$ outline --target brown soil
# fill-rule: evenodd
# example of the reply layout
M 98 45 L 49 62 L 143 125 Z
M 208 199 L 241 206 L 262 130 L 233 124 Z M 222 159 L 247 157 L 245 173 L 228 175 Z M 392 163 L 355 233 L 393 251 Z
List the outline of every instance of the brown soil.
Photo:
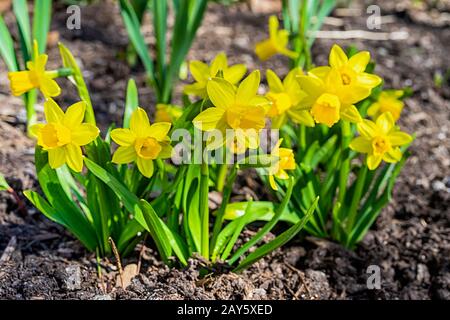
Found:
M 378 1 L 390 21 L 379 32 L 405 31 L 410 34 L 405 40 L 389 41 L 356 40 L 336 41 L 342 45 L 353 45 L 370 51 L 377 62 L 377 73 L 383 76 L 388 88 L 413 87 L 414 94 L 408 99 L 400 125 L 418 136 L 411 149 L 412 154 L 395 187 L 393 201 L 383 212 L 360 246 L 353 252 L 327 241 L 313 238 L 299 239 L 256 264 L 242 274 L 226 273 L 211 273 L 205 277 L 199 275 L 205 267 L 201 260 L 192 260 L 185 270 L 169 269 L 161 264 L 148 243 L 138 248 L 123 264 L 137 263 L 141 252 L 141 273 L 133 279 L 126 290 L 116 287 L 117 269 L 113 261 L 102 260 L 102 278 L 98 277 L 95 256 L 85 251 L 76 240 L 61 227 L 47 220 L 28 203 L 28 215 L 21 215 L 13 198 L 8 193 L 0 193 L 0 298 L 9 299 L 318 299 L 450 299 L 450 112 L 450 97 L 449 80 L 445 76 L 450 68 L 450 33 L 445 17 L 431 7 L 415 7 L 408 1 Z M 82 29 L 74 32 L 65 29 L 65 9 L 58 6 L 52 27 L 82 63 L 99 122 L 104 129 L 112 121 L 119 123 L 122 116 L 126 83 L 129 77 L 137 79 L 142 106 L 150 111 L 154 103 L 153 93 L 144 85 L 145 77 L 141 66 L 130 68 L 122 58 L 128 39 L 113 0 L 101 5 L 82 8 Z M 244 4 L 227 8 L 212 3 L 188 58 L 210 60 L 218 51 L 226 51 L 232 62 L 244 62 L 251 68 L 271 68 L 282 74 L 287 73 L 287 61 L 281 57 L 261 64 L 252 54 L 253 43 L 265 37 L 267 16 L 250 12 Z M 5 65 L 0 62 L 0 169 L 15 190 L 38 189 L 33 164 L 33 143 L 23 134 L 24 116 L 20 99 L 9 96 Z M 352 5 L 362 9 L 362 16 L 334 16 L 342 26 L 324 26 L 329 30 L 366 29 L 365 5 L 360 1 Z M 370 264 L 380 266 L 382 273 L 381 290 L 368 290 L 366 283 Z M 313 49 L 314 62 L 324 64 L 333 40 L 319 39 Z M 57 100 L 65 106 L 77 99 L 76 92 L 67 81 L 60 81 L 64 94 Z M 57 66 L 59 56 L 54 44 L 49 51 L 52 66 Z M 439 74 L 444 75 L 442 87 L 436 86 L 434 79 Z M 250 176 L 242 176 L 240 181 L 251 183 L 256 184 Z M 449 12 L 449 5 L 438 9 Z M 11 24 L 11 16 L 7 14 L 6 19 Z

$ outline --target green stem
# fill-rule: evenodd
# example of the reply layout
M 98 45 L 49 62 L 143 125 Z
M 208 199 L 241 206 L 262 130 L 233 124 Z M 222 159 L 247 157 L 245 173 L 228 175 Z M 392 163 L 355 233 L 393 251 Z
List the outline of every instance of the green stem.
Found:
M 347 184 L 348 176 L 350 172 L 350 160 L 348 156 L 348 146 L 350 142 L 351 138 L 351 132 L 350 123 L 346 121 L 342 120 L 341 123 L 341 128 L 342 132 L 341 147 L 343 159 L 344 159 L 341 166 L 339 180 L 339 195 L 338 199 L 342 206 L 344 202 Z
M 209 260 L 209 210 L 208 203 L 209 181 L 209 168 L 207 163 L 204 160 L 201 166 L 200 205 L 200 213 L 202 224 L 201 249 L 201 254 L 205 259 Z
M 366 178 L 368 168 L 367 165 L 363 164 L 360 169 L 358 173 L 355 190 L 353 194 L 351 205 L 350 207 L 346 224 L 346 228 L 347 234 L 350 234 L 353 228 L 356 218 L 358 210 L 357 211 L 358 208 L 362 193 Z
M 35 109 L 35 105 L 37 98 L 37 91 L 38 90 L 34 89 L 23 95 L 26 109 L 27 123 L 27 130 L 29 135 L 31 134 L 30 131 L 31 126 L 35 124 L 37 121 L 36 113 Z
M 219 234 L 221 230 L 225 214 L 225 210 L 231 196 L 232 190 L 233 185 L 237 175 L 237 168 L 238 168 L 237 164 L 234 164 L 231 169 L 230 173 L 228 177 L 226 185 L 223 193 L 222 202 L 219 208 L 214 224 L 211 244 L 211 248 L 214 248 Z
M 228 170 L 228 165 L 224 163 L 220 165 L 219 172 L 217 177 L 217 181 L 216 186 L 218 192 L 222 192 L 225 184 L 225 181 Z
M 58 68 L 60 69 L 50 71 L 46 71 L 46 74 L 53 79 L 55 78 L 72 76 L 73 74 L 73 69 L 71 68 Z

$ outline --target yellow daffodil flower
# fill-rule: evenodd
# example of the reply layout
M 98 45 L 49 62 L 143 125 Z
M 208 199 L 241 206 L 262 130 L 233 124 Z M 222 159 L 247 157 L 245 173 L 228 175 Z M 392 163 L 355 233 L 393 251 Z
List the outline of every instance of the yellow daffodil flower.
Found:
M 45 68 L 48 58 L 49 57 L 45 54 L 38 55 L 37 43 L 35 40 L 34 45 L 33 61 L 28 61 L 26 65 L 28 70 L 24 71 L 9 72 L 8 76 L 10 83 L 11 90 L 14 96 L 20 96 L 29 91 L 36 88 L 40 89 L 43 94 L 46 98 L 58 96 L 61 92 L 60 87 L 54 79 L 57 76 L 57 72 L 46 71 Z
M 146 177 L 151 177 L 154 170 L 153 160 L 158 159 L 165 159 L 171 157 L 172 149 L 169 138 L 167 135 L 170 129 L 171 124 L 167 122 L 158 122 L 151 125 L 146 113 L 142 108 L 138 108 L 133 113 L 130 120 L 130 128 L 122 128 L 111 130 L 111 136 L 112 140 L 119 145 L 113 156 L 112 163 L 123 164 L 134 162 L 136 163 L 139 171 Z
M 195 127 L 203 131 L 208 132 L 219 130 L 223 135 L 227 129 L 232 129 L 237 133 L 234 138 L 243 143 L 237 143 L 247 148 L 258 148 L 257 133 L 265 127 L 265 120 L 266 108 L 269 103 L 266 98 L 257 95 L 257 91 L 260 83 L 260 73 L 256 70 L 246 77 L 237 88 L 223 78 L 213 78 L 207 85 L 207 91 L 209 98 L 214 106 L 203 111 L 192 120 Z M 222 146 L 225 141 L 221 140 L 207 143 L 209 148 L 216 148 Z M 227 146 L 230 142 L 232 145 L 234 141 L 227 141 Z
M 298 75 L 297 78 L 303 91 L 308 95 L 302 102 L 303 107 L 311 107 L 311 113 L 317 123 L 322 123 L 330 127 L 336 123 L 341 119 L 356 123 L 363 120 L 354 104 L 368 97 L 373 89 L 381 83 L 381 78 L 375 75 L 363 72 L 370 60 L 370 54 L 366 51 L 360 52 L 356 54 L 349 59 L 339 46 L 334 45 L 330 53 L 329 60 L 330 66 L 323 66 L 315 68 L 309 71 L 308 75 Z
M 196 82 L 185 86 L 184 91 L 187 94 L 198 96 L 202 98 L 207 97 L 207 89 L 206 89 L 208 81 L 217 76 L 218 73 L 221 69 L 224 79 L 234 85 L 236 85 L 243 77 L 247 71 L 246 65 L 240 64 L 229 66 L 228 65 L 226 54 L 222 52 L 217 55 L 212 61 L 210 66 L 200 61 L 190 61 L 189 67 L 191 74 Z
M 273 190 L 277 191 L 278 188 L 275 182 L 275 177 L 282 180 L 285 180 L 289 178 L 289 176 L 286 170 L 294 170 L 296 166 L 293 150 L 286 148 L 280 148 L 283 139 L 280 139 L 275 146 L 271 152 L 271 156 L 277 157 L 278 159 L 274 165 L 269 168 L 269 183 Z
M 288 49 L 287 50 L 287 46 L 289 41 L 289 31 L 283 29 L 279 30 L 279 22 L 277 17 L 274 15 L 269 18 L 269 38 L 257 44 L 256 43 L 255 52 L 260 60 L 264 61 L 277 54 L 281 54 L 289 57 L 294 59 L 299 55 L 295 52 Z
M 175 105 L 165 104 L 156 104 L 155 122 L 165 122 L 174 123 L 181 116 L 183 112 L 181 108 L 181 107 Z
M 400 117 L 401 112 L 404 106 L 404 102 L 400 99 L 403 95 L 403 90 L 387 90 L 382 92 L 381 92 L 376 102 L 375 102 L 369 107 L 367 112 L 370 117 L 376 118 L 380 115 L 385 112 L 390 112 L 396 122 Z
M 402 154 L 399 147 L 400 146 L 410 143 L 412 141 L 412 137 L 408 134 L 399 130 L 396 126 L 393 118 L 390 112 L 386 112 L 379 116 L 375 122 L 366 119 L 356 125 L 357 126 L 360 136 L 352 140 L 349 146 L 353 150 L 358 152 L 367 154 L 367 165 L 370 170 L 374 170 L 378 167 L 382 160 L 389 163 L 394 163 L 400 161 Z
M 270 69 L 266 71 L 266 76 L 270 90 L 265 96 L 271 101 L 271 106 L 267 114 L 272 120 L 272 128 L 279 128 L 286 123 L 286 119 L 289 118 L 296 123 L 303 124 L 307 126 L 314 126 L 314 120 L 309 112 L 301 108 L 299 104 L 307 95 L 301 90 L 299 83 L 296 80 L 296 75 L 301 74 L 301 69 L 294 69 L 290 71 L 282 82 L 278 76 Z
M 90 143 L 99 136 L 99 130 L 96 126 L 87 123 L 83 123 L 86 107 L 85 102 L 78 102 L 69 107 L 65 113 L 61 109 L 54 100 L 48 99 L 44 104 L 44 111 L 47 124 L 38 124 L 34 125 L 30 128 L 31 134 L 37 137 L 37 144 L 47 151 L 50 167 L 54 169 L 66 164 L 74 171 L 81 172 L 83 165 L 82 151 L 81 147 Z

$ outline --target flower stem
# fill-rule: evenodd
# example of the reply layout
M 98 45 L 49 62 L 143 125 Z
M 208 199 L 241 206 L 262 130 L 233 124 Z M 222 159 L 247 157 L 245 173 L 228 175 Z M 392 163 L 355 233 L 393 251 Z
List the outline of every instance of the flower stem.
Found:
M 217 183 L 216 185 L 217 191 L 222 192 L 224 188 L 226 176 L 228 171 L 228 165 L 224 163 L 220 165 L 219 172 L 217 178 Z
M 360 169 L 358 173 L 358 177 L 357 177 L 355 190 L 353 194 L 352 200 L 348 214 L 346 225 L 347 236 L 350 234 L 353 228 L 356 219 L 358 206 L 361 198 L 362 193 L 366 178 L 368 166 L 363 164 Z
M 228 203 L 231 196 L 232 190 L 233 185 L 237 175 L 237 164 L 234 164 L 231 168 L 230 174 L 228 176 L 227 182 L 224 189 L 223 194 L 222 201 L 217 214 L 214 224 L 211 245 L 212 250 L 216 243 L 217 238 L 221 230 L 224 218 L 226 206 Z
M 350 160 L 348 156 L 348 146 L 350 142 L 351 136 L 351 132 L 350 123 L 342 120 L 341 123 L 342 134 L 341 145 L 342 155 L 344 159 L 341 166 L 339 180 L 339 195 L 338 199 L 342 206 L 344 202 L 347 184 L 348 177 L 350 170 Z
M 208 204 L 209 182 L 209 168 L 207 163 L 204 160 L 201 166 L 200 194 L 200 214 L 202 226 L 201 225 L 202 230 L 201 243 L 201 254 L 205 259 L 209 260 L 209 208 Z

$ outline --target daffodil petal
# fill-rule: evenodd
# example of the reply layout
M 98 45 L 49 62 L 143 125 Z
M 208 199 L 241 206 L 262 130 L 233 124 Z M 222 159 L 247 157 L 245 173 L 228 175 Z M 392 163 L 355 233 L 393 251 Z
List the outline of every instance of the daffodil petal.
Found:
M 161 144 L 162 149 L 161 150 L 158 156 L 159 158 L 164 159 L 171 158 L 173 149 L 171 145 L 167 143 L 163 143 L 165 144 Z
M 139 137 L 145 137 L 150 127 L 149 119 L 148 118 L 147 114 L 144 109 L 140 108 L 137 108 L 133 113 L 130 120 L 130 129 Z
M 49 98 L 44 104 L 44 112 L 47 123 L 55 123 L 62 122 L 64 118 L 64 113 L 62 110 L 53 99 Z
M 193 123 L 196 128 L 203 131 L 210 131 L 218 128 L 218 124 L 220 120 L 224 117 L 225 113 L 225 110 L 218 108 L 216 108 L 212 107 L 205 110 L 198 115 L 193 119 Z
M 18 71 L 16 72 L 9 72 L 8 75 L 9 80 L 12 93 L 15 96 L 20 96 L 36 87 L 31 78 L 31 74 L 30 71 Z
M 278 188 L 273 175 L 269 175 L 269 182 L 272 189 L 276 191 L 278 190 Z
M 401 146 L 410 143 L 413 139 L 410 135 L 404 132 L 399 131 L 395 131 L 397 132 L 390 133 L 388 137 L 392 146 Z
M 236 99 L 237 102 L 241 102 L 242 104 L 246 104 L 250 100 L 256 95 L 260 82 L 260 74 L 259 70 L 255 70 L 248 76 L 242 81 L 237 90 Z
M 278 19 L 276 15 L 271 15 L 269 19 L 269 34 L 270 38 L 276 38 L 278 32 L 279 24 Z
M 77 145 L 82 146 L 86 145 L 90 143 L 96 139 L 99 134 L 99 129 L 94 125 L 87 123 L 83 123 L 76 127 L 74 128 L 72 132 L 72 142 Z
M 378 130 L 378 129 L 375 123 L 369 120 L 365 119 L 363 121 L 357 124 L 357 126 L 358 130 L 363 137 L 370 138 L 370 139 L 376 135 Z
M 390 130 L 394 127 L 395 123 L 391 113 L 389 112 L 385 112 L 377 118 L 376 123 L 377 127 L 379 127 L 383 133 L 387 134 Z
M 228 81 L 233 84 L 235 84 L 239 82 L 243 77 L 247 71 L 247 67 L 243 64 L 238 64 L 230 67 L 225 70 L 224 71 L 224 79 Z
M 30 125 L 29 131 L 30 135 L 36 138 L 38 136 L 40 129 L 45 125 L 43 124 L 35 124 L 31 126 Z
M 184 91 L 185 94 L 190 95 L 194 95 L 203 98 L 207 97 L 206 84 L 206 82 L 199 82 L 191 84 L 185 86 L 183 91 Z
M 80 147 L 74 144 L 70 143 L 65 146 L 65 150 L 66 162 L 69 167 L 74 171 L 76 172 L 80 172 L 82 171 L 83 163 L 82 151 Z
M 368 139 L 364 137 L 356 137 L 350 142 L 349 147 L 353 150 L 360 153 L 369 153 L 372 151 L 371 140 Z
M 134 132 L 129 129 L 125 128 L 120 128 L 116 129 L 111 130 L 111 137 L 113 141 L 117 144 L 121 146 L 129 146 L 135 142 L 136 138 L 136 136 Z
M 288 115 L 293 122 L 298 123 L 305 125 L 309 127 L 313 127 L 315 126 L 315 122 L 312 116 L 309 111 L 304 110 L 300 110 L 292 109 L 287 111 Z
M 66 161 L 66 157 L 65 153 L 64 148 L 57 148 L 53 149 L 49 149 L 48 152 L 48 156 L 49 164 L 52 169 L 55 169 L 61 167 Z
M 368 155 L 367 158 L 367 165 L 369 169 L 369 170 L 373 170 L 377 168 L 381 162 L 382 158 L 382 155 Z
M 153 160 L 149 159 L 145 159 L 138 157 L 136 161 L 137 166 L 142 175 L 148 178 L 149 178 L 153 175 L 154 169 Z
M 329 59 L 329 63 L 332 68 L 339 68 L 346 65 L 348 61 L 347 55 L 345 53 L 342 49 L 341 47 L 336 44 L 334 44 L 330 52 Z
M 61 92 L 61 88 L 59 86 L 56 81 L 46 76 L 42 76 L 40 79 L 40 89 L 45 97 L 55 97 L 59 96 Z
M 160 142 L 165 140 L 169 131 L 171 127 L 171 123 L 169 122 L 158 122 L 151 125 L 147 134 L 150 137 L 152 137 L 156 139 L 156 140 Z
M 329 66 L 321 66 L 312 69 L 307 72 L 310 74 L 312 74 L 319 78 L 323 80 L 327 77 L 331 69 Z
M 214 78 L 207 83 L 207 91 L 209 98 L 215 106 L 222 109 L 226 109 L 231 106 L 235 103 L 235 90 L 232 84 L 225 80 L 220 78 Z
M 365 71 L 366 67 L 370 60 L 370 53 L 367 51 L 361 51 L 351 57 L 350 58 L 348 62 L 349 65 L 355 72 L 360 73 Z
M 392 148 L 392 149 L 385 153 L 384 152 L 383 159 L 384 161 L 390 163 L 395 163 L 401 160 L 402 154 L 399 148 Z
M 78 127 L 83 121 L 85 113 L 86 108 L 86 104 L 83 100 L 74 104 L 67 108 L 66 112 L 63 119 L 63 124 L 67 127 L 71 129 Z
M 280 79 L 276 74 L 275 72 L 269 69 L 266 72 L 266 76 L 269 87 L 271 92 L 278 93 L 282 92 L 285 90 L 283 84 Z
M 205 82 L 208 80 L 209 74 L 209 69 L 208 65 L 200 61 L 191 61 L 189 64 L 189 68 L 192 75 L 196 82 Z
M 358 74 L 357 75 L 357 83 L 361 85 L 367 87 L 371 89 L 377 87 L 380 83 L 381 85 L 382 79 L 378 76 L 373 74 L 365 73 L 360 73 Z
M 342 109 L 340 114 L 342 119 L 345 120 L 355 123 L 358 123 L 362 121 L 362 118 L 358 110 L 353 104 Z
M 228 67 L 227 58 L 224 52 L 220 52 L 222 53 L 217 54 L 213 61 L 212 60 L 211 65 L 209 69 L 210 71 L 210 73 L 209 73 L 211 77 L 217 77 L 217 74 L 220 70 L 223 71 Z
M 118 164 L 124 164 L 134 162 L 136 159 L 136 152 L 134 146 L 119 146 L 113 155 L 112 162 Z

